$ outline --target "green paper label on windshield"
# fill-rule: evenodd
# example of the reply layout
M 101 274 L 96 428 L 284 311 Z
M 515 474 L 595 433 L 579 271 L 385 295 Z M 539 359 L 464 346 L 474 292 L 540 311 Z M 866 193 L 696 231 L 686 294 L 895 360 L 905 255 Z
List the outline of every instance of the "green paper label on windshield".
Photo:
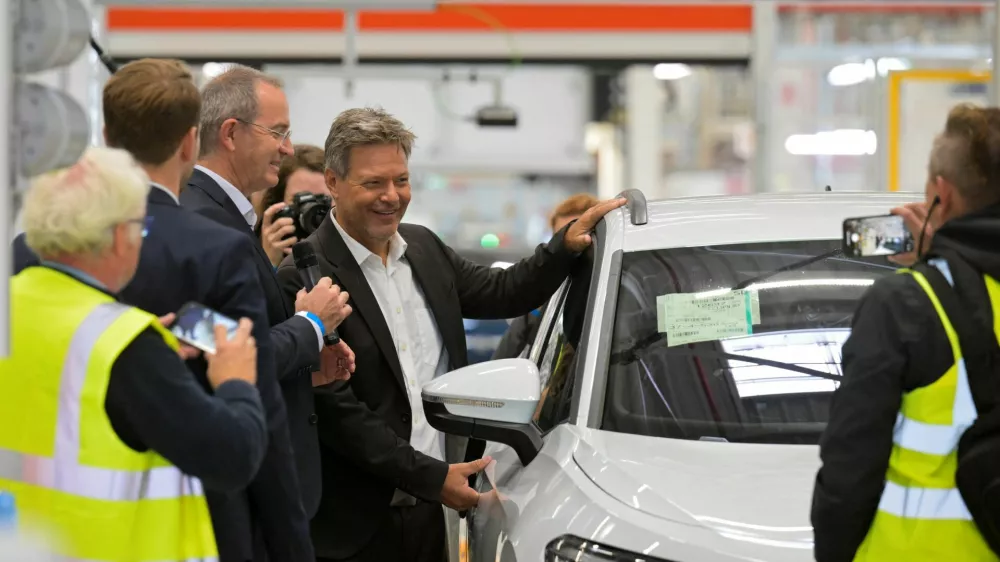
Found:
M 692 343 L 721 340 L 753 334 L 752 325 L 760 323 L 759 297 L 756 291 L 740 290 L 720 292 L 671 294 L 657 297 L 657 309 L 658 331 L 667 334 L 667 343 L 670 347 Z

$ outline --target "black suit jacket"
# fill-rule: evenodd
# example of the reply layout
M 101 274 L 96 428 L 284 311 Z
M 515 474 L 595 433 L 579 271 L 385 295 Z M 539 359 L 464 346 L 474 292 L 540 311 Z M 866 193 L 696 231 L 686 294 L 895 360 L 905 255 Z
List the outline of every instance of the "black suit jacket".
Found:
M 232 200 L 210 176 L 196 169 L 181 196 L 183 206 L 242 233 L 253 247 L 253 255 L 250 260 L 256 270 L 265 294 L 271 341 L 277 367 L 277 372 L 288 414 L 289 431 L 296 460 L 299 487 L 307 518 L 311 518 L 317 510 L 321 494 L 320 461 L 311 378 L 312 366 L 319 364 L 319 343 L 314 325 L 307 318 L 295 316 L 294 295 L 289 299 L 285 299 L 276 279 L 274 269 L 259 242 Z
M 133 279 L 120 295 L 122 301 L 157 315 L 175 312 L 188 301 L 199 302 L 235 319 L 248 316 L 254 323 L 254 336 L 258 346 L 258 387 L 267 414 L 269 434 L 268 450 L 257 476 L 245 491 L 227 494 L 206 490 L 221 561 L 264 560 L 263 544 L 255 550 L 255 539 L 264 541 L 271 561 L 313 561 L 305 513 L 301 508 L 284 404 L 276 378 L 263 293 L 258 277 L 251 263 L 254 258 L 253 244 L 245 238 L 195 213 L 183 209 L 164 191 L 153 186 L 148 197 L 147 216 L 149 231 L 143 242 L 138 269 Z M 15 241 L 16 270 L 37 260 L 20 236 Z M 189 364 L 207 390 L 206 363 L 200 359 Z
M 308 239 L 316 249 L 320 270 L 349 293 L 353 313 L 337 328 L 341 337 L 356 353 L 356 371 L 350 381 L 315 389 L 324 485 L 320 508 L 312 523 L 314 545 L 319 556 L 338 558 L 351 556 L 369 542 L 379 526 L 386 524 L 390 513 L 390 502 L 396 487 L 426 501 L 438 501 L 449 465 L 414 450 L 409 444 L 412 412 L 395 346 L 381 310 L 359 266 L 329 216 Z M 520 316 L 544 304 L 567 275 L 577 258 L 562 246 L 562 231 L 532 256 L 503 271 L 465 261 L 425 227 L 403 224 L 398 230 L 407 243 L 406 257 L 436 322 L 449 357 L 449 368 L 456 369 L 468 364 L 463 318 L 498 319 Z M 293 295 L 303 286 L 290 258 L 286 258 L 277 273 L 287 296 Z

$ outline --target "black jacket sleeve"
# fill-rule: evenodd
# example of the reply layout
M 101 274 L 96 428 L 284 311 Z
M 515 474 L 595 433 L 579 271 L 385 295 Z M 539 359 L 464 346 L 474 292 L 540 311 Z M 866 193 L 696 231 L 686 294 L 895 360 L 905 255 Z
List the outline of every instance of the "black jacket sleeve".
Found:
M 547 301 L 569 275 L 580 255 L 565 248 L 563 241 L 568 225 L 552 237 L 549 243 L 539 245 L 532 256 L 524 259 L 505 269 L 495 268 L 474 263 L 462 257 L 434 236 L 455 271 L 456 286 L 464 319 L 505 319 L 524 315 L 541 306 Z
M 815 536 L 815 555 L 817 562 L 850 562 L 867 534 L 880 501 L 893 443 L 893 430 L 904 392 L 926 385 L 943 375 L 952 361 L 947 339 L 929 299 L 911 276 L 900 274 L 881 278 L 862 299 L 855 314 L 851 335 L 843 347 L 843 381 L 833 396 L 828 425 L 820 441 L 821 468 L 816 479 L 811 515 Z
M 200 479 L 206 487 L 222 491 L 234 491 L 245 487 L 258 471 L 267 445 L 267 436 L 263 410 L 257 389 L 243 381 L 229 381 L 219 386 L 213 396 L 205 392 L 194 376 L 158 332 L 150 328 L 140 334 L 121 354 L 113 365 L 105 400 L 105 407 L 113 428 L 125 444 L 137 451 L 154 450 L 185 473 Z
M 301 316 L 292 317 L 270 328 L 270 335 L 275 354 L 275 361 L 278 367 L 277 375 L 280 381 L 288 380 L 295 377 L 306 375 L 310 372 L 310 368 L 319 364 L 320 358 L 320 346 L 314 326 L 311 321 Z
M 284 401 L 277 375 L 285 370 L 284 358 L 277 356 L 275 343 L 270 339 L 271 332 L 263 287 L 254 262 L 256 258 L 252 238 L 240 237 L 240 245 L 227 255 L 207 304 L 232 318 L 247 317 L 254 322 L 253 334 L 258 347 L 258 375 L 257 384 L 267 416 L 269 436 L 266 453 L 258 471 L 247 490 L 259 522 L 269 555 L 272 559 L 290 562 L 312 560 L 315 556 L 312 550 L 307 518 L 302 502 Z M 314 331 L 307 342 L 316 344 L 316 337 Z M 314 354 L 318 356 L 318 347 Z

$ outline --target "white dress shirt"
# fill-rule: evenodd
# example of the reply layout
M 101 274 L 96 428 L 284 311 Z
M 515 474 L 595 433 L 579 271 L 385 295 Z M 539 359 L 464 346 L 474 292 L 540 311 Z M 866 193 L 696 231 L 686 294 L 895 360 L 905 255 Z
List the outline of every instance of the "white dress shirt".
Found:
M 410 265 L 404 257 L 407 244 L 397 231 L 391 239 L 387 262 L 383 264 L 382 259 L 348 235 L 334 218 L 333 222 L 348 248 L 360 267 L 380 307 L 396 348 L 412 412 L 410 445 L 416 450 L 439 460 L 444 460 L 444 436 L 429 425 L 424 414 L 420 389 L 428 382 L 448 370 L 448 357 L 432 312 L 428 307 L 423 292 L 415 281 Z
M 213 171 L 200 165 L 194 167 L 206 174 L 216 182 L 230 198 L 244 218 L 251 229 L 256 225 L 257 220 L 257 216 L 252 204 L 246 196 L 227 180 Z M 323 339 L 325 331 L 324 327 L 314 319 L 310 317 L 307 311 L 296 312 L 296 316 L 301 316 L 309 320 L 313 327 L 317 336 L 319 348 L 321 352 L 325 344 Z
M 252 229 L 257 223 L 257 216 L 255 210 L 251 201 L 230 182 L 218 174 L 211 170 L 200 165 L 196 165 L 195 168 L 210 176 L 226 193 L 236 206 L 238 210 Z

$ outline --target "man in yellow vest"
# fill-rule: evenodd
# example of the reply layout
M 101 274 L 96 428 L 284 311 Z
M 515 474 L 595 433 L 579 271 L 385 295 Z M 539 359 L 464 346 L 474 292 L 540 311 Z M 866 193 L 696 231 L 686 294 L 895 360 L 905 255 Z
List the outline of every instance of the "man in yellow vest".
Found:
M 833 397 L 828 426 L 819 444 L 823 464 L 816 479 L 812 510 L 817 562 L 881 561 L 998 561 L 979 531 L 955 482 L 959 439 L 977 418 L 976 378 L 987 382 L 992 374 L 984 369 L 967 369 L 969 350 L 963 350 L 956 326 L 973 321 L 994 341 L 1000 336 L 1000 168 L 1000 109 L 961 105 L 950 111 L 944 131 L 936 138 L 929 158 L 926 203 L 893 211 L 907 218 L 923 260 L 917 270 L 905 270 L 877 281 L 862 300 L 854 317 L 852 334 L 843 347 L 843 381 Z M 947 314 L 942 302 L 957 302 L 968 315 Z
M 235 490 L 248 484 L 259 466 L 267 444 L 264 416 L 256 383 L 256 348 L 249 319 L 241 319 L 237 334 L 228 341 L 223 327 L 216 327 L 216 352 L 209 360 L 208 378 L 212 393 L 200 386 L 179 355 L 177 341 L 152 314 L 118 303 L 115 296 L 131 279 L 137 267 L 145 226 L 149 178 L 125 150 L 91 147 L 74 167 L 37 177 L 27 193 L 22 213 L 27 243 L 39 256 L 42 264 L 25 269 L 11 280 L 12 355 L 0 361 L 0 491 L 11 492 L 16 500 L 20 530 L 40 537 L 57 559 L 115 562 L 217 560 L 217 549 L 201 482 Z M 208 466 L 198 458 L 221 449 L 232 461 L 225 466 Z

